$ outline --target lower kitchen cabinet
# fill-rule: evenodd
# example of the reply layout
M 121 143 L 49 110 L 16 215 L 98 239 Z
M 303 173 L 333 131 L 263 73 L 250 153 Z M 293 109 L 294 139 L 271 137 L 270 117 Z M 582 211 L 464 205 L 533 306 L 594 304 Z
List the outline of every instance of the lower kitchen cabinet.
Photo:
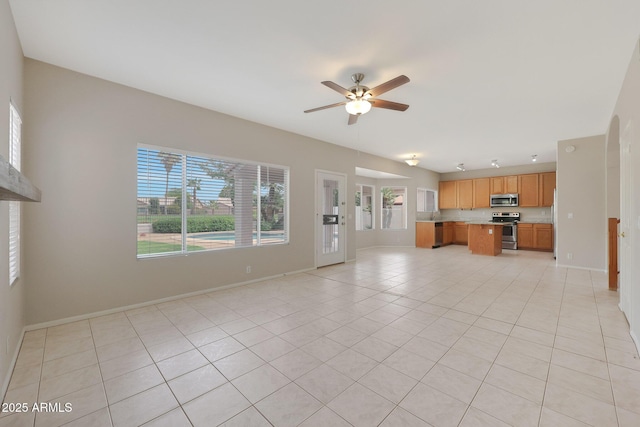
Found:
M 442 246 L 454 243 L 454 222 L 450 221 L 437 222 L 442 224 L 441 230 L 442 234 L 441 238 L 442 242 L 437 242 L 438 237 L 436 235 L 436 222 L 426 221 L 416 222 L 416 247 L 425 248 L 432 248 L 435 246 Z
M 453 243 L 457 244 L 468 245 L 468 224 L 464 222 L 454 222 L 454 232 Z
M 518 235 L 518 249 L 531 249 L 545 251 L 553 251 L 553 228 L 552 224 L 544 223 L 519 223 L 517 227 Z
M 527 223 L 518 223 L 517 228 L 517 232 L 518 234 L 517 239 L 517 243 L 518 249 L 533 249 L 533 224 Z
M 553 233 L 552 224 L 534 224 L 533 231 L 533 239 L 534 249 L 542 250 L 547 251 L 553 251 Z
M 431 222 L 416 222 L 416 247 L 425 248 L 432 248 L 435 243 L 435 223 Z
M 452 222 L 444 222 L 443 227 L 443 245 L 448 245 L 453 243 L 454 231 L 454 223 Z

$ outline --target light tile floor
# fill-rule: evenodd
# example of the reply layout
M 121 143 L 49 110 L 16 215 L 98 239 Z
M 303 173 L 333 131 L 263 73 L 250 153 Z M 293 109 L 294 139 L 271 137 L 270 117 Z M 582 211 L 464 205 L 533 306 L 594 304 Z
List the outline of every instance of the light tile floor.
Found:
M 605 274 L 557 267 L 550 254 L 511 250 L 498 257 L 471 256 L 463 247 L 452 246 L 435 250 L 404 248 L 380 248 L 358 251 L 358 261 L 267 281 L 26 333 L 4 403 L 29 403 L 28 413 L 0 413 L 0 426 L 253 426 L 587 426 L 640 426 L 640 363 L 625 320 L 617 307 L 618 295 L 607 290 Z M 71 403 L 72 412 L 31 412 L 33 402 Z

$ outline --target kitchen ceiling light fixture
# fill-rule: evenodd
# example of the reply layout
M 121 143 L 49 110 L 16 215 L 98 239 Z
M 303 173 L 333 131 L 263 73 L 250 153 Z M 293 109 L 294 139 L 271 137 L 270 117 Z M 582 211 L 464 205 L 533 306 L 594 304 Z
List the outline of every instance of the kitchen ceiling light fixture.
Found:
M 493 160 L 492 159 L 491 166 L 492 166 L 496 168 L 500 168 L 500 164 L 499 166 L 498 161 L 497 159 Z
M 414 154 L 411 159 L 404 160 L 408 165 L 413 167 L 418 165 L 419 161 L 416 157 L 416 155 Z
M 372 106 L 370 102 L 364 99 L 357 99 L 346 103 L 345 108 L 348 113 L 352 115 L 360 115 L 365 114 L 370 111 Z
M 457 165 L 456 169 L 463 172 L 466 171 L 466 170 L 463 163 L 461 163 Z
M 533 154 L 535 155 L 530 156 L 532 157 L 531 161 L 534 162 L 538 161 L 537 160 L 537 155 Z

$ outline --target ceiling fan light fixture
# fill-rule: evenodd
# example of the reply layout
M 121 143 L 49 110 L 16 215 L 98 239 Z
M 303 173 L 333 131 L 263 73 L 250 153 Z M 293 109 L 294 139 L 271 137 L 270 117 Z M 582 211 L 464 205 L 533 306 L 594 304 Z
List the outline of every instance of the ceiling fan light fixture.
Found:
M 371 107 L 372 107 L 370 102 L 366 100 L 362 99 L 355 99 L 345 104 L 345 108 L 348 113 L 352 115 L 360 115 L 365 114 L 370 111 Z
M 418 165 L 419 161 L 416 157 L 416 155 L 413 155 L 411 159 L 404 160 L 408 165 L 413 167 Z

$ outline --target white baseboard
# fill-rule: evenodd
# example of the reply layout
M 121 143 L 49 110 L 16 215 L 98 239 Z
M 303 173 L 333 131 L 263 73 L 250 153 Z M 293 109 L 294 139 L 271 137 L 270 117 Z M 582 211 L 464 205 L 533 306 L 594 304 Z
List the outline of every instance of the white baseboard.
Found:
M 290 275 L 303 273 L 309 271 L 315 270 L 317 268 L 309 268 L 256 279 L 246 281 L 198 291 L 191 292 L 140 303 L 84 314 L 36 324 L 28 325 L 25 327 L 25 331 L 29 331 L 51 327 L 73 322 L 112 314 L 157 304 L 176 300 L 204 294 L 247 285 Z
M 606 273 L 606 269 L 601 269 L 586 267 L 575 266 L 569 265 L 559 264 L 556 260 L 556 267 L 563 268 L 569 268 L 573 269 L 582 270 L 592 271 Z

